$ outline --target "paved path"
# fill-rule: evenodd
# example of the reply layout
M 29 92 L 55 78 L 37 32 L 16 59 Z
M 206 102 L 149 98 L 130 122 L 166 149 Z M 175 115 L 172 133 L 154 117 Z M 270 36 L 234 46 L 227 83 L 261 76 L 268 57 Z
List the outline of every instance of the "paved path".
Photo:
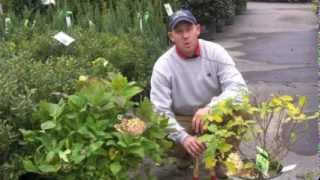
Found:
M 306 95 L 309 99 L 309 104 L 305 110 L 309 112 L 315 111 L 318 107 L 317 87 L 318 75 L 318 66 L 316 60 L 317 32 L 317 20 L 316 16 L 312 11 L 311 4 L 269 3 L 265 3 L 249 2 L 247 12 L 243 15 L 237 16 L 234 25 L 226 27 L 223 33 L 213 34 L 208 38 L 223 45 L 230 53 L 234 58 L 238 67 L 249 85 L 250 89 L 261 96 L 267 96 L 277 93 L 295 95 Z M 319 141 L 318 134 L 317 121 L 312 121 L 308 131 L 303 137 L 298 137 L 298 141 L 284 160 L 285 164 L 298 164 L 298 168 L 286 177 L 277 178 L 295 180 L 309 172 L 320 170 L 318 161 L 316 154 L 316 145 Z M 191 172 L 175 172 L 173 167 L 168 166 L 157 171 L 158 179 L 190 179 Z

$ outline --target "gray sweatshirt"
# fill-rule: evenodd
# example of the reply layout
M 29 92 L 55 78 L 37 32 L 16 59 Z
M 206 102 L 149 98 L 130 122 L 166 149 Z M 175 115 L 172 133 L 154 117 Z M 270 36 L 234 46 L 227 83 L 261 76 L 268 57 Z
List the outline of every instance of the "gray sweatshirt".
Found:
M 159 58 L 154 65 L 151 80 L 151 90 L 150 97 L 156 111 L 164 114 L 169 117 L 169 137 L 176 142 L 182 143 L 185 138 L 189 135 L 181 125 L 175 120 L 175 115 L 188 115 L 192 116 L 198 109 L 207 106 L 213 107 L 218 101 L 229 98 L 234 98 L 240 100 L 242 95 L 242 91 L 247 91 L 247 86 L 240 73 L 236 68 L 234 62 L 231 57 L 222 46 L 212 42 L 199 39 L 200 52 L 200 56 L 192 59 L 182 59 L 176 52 L 175 46 L 172 47 Z

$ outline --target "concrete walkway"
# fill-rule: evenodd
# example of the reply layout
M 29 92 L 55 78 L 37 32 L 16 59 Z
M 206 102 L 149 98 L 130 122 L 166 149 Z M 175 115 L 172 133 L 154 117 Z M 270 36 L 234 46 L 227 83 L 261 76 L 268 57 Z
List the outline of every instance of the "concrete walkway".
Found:
M 237 16 L 234 25 L 226 27 L 223 33 L 209 35 L 209 39 L 224 46 L 233 57 L 248 84 L 250 89 L 256 94 L 267 97 L 272 94 L 277 94 L 302 95 L 307 96 L 309 100 L 309 104 L 305 110 L 309 112 L 316 111 L 318 107 L 317 84 L 318 86 L 318 66 L 316 61 L 317 49 L 317 18 L 315 14 L 312 10 L 311 4 L 271 3 L 267 3 L 249 2 L 247 10 L 244 15 Z M 319 172 L 319 163 L 316 153 L 316 146 L 319 141 L 318 134 L 318 125 L 316 121 L 311 121 L 308 130 L 303 137 L 299 137 L 297 142 L 283 162 L 285 165 L 292 164 L 298 164 L 296 170 L 287 175 L 277 179 L 284 180 L 305 179 L 306 173 L 313 172 Z M 156 172 L 158 179 L 191 179 L 191 170 L 188 172 L 176 172 L 173 166 L 168 166 L 157 169 Z

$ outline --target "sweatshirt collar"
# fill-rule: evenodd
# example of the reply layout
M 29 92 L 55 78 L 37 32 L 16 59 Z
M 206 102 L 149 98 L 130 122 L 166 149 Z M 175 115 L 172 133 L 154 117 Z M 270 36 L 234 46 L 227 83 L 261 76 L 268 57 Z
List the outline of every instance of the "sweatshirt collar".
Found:
M 199 41 L 198 39 L 197 45 L 195 49 L 195 51 L 193 55 L 194 56 L 189 57 L 184 54 L 176 47 L 175 46 L 176 52 L 178 55 L 180 57 L 185 60 L 190 59 L 196 58 L 200 56 L 200 48 Z

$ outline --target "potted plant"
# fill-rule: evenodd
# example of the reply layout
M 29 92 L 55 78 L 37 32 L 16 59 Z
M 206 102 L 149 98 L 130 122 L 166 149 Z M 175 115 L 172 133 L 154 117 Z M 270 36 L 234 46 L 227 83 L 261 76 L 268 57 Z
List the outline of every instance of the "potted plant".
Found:
M 257 98 L 253 98 L 253 102 L 246 101 L 244 102 L 247 107 L 247 111 L 250 115 L 252 120 L 255 122 L 253 128 L 249 128 L 246 134 L 249 144 L 247 144 L 251 150 L 255 149 L 255 151 L 240 151 L 243 161 L 239 157 L 238 162 L 239 163 L 247 162 L 247 166 L 241 165 L 231 173 L 244 179 L 269 179 L 281 175 L 283 166 L 281 161 L 287 154 L 290 148 L 296 141 L 297 134 L 294 129 L 300 124 L 302 124 L 319 116 L 319 114 L 308 115 L 303 112 L 303 109 L 306 103 L 306 97 L 303 96 L 299 97 L 294 97 L 286 95 L 279 95 L 277 96 L 273 96 L 267 100 L 261 101 Z M 288 133 L 287 137 L 282 137 L 282 128 L 285 126 Z
M 247 108 L 247 103 L 237 103 L 232 99 L 226 99 L 218 103 L 212 108 L 210 112 L 204 119 L 204 125 L 205 133 L 200 136 L 199 138 L 202 142 L 206 144 L 207 148 L 202 158 L 206 168 L 210 173 L 212 179 L 216 179 L 215 170 L 216 166 L 225 166 L 229 171 L 233 171 L 237 166 L 237 161 L 230 160 L 236 156 L 235 152 L 237 151 L 241 140 L 244 134 L 246 133 L 253 123 L 254 122 L 249 120 L 248 112 L 242 111 Z M 197 170 L 200 160 L 196 160 L 195 170 Z M 194 172 L 194 176 L 197 176 L 198 172 Z
M 171 144 L 166 138 L 167 118 L 158 115 L 154 112 L 150 102 L 147 99 L 140 103 L 133 102 L 130 99 L 142 90 L 132 82 L 128 82 L 121 74 L 116 73 L 111 75 L 107 80 L 95 79 L 82 76 L 78 79 L 81 81 L 81 88 L 75 94 L 71 95 L 57 103 L 41 102 L 34 113 L 33 122 L 35 126 L 31 129 L 21 129 L 25 146 L 34 150 L 23 158 L 23 165 L 26 172 L 33 172 L 45 176 L 60 179 L 127 179 L 135 176 L 137 171 L 145 158 L 153 159 L 156 162 L 160 162 Z
M 306 115 L 303 111 L 306 101 L 306 97 L 295 97 L 285 95 L 281 96 L 273 96 L 270 100 L 260 101 L 256 98 L 250 100 L 249 96 L 244 96 L 241 102 L 236 103 L 233 99 L 228 99 L 220 102 L 213 107 L 211 111 L 204 119 L 204 126 L 206 130 L 204 134 L 200 136 L 200 140 L 206 144 L 207 148 L 204 154 L 203 161 L 206 167 L 210 172 L 212 179 L 215 179 L 214 169 L 218 164 L 225 166 L 228 175 L 244 179 L 268 179 L 280 175 L 283 167 L 281 161 L 288 152 L 289 147 L 296 142 L 296 138 L 295 127 L 299 124 L 318 117 L 318 113 L 311 115 Z M 245 144 L 250 144 L 251 152 L 241 150 L 239 146 L 241 138 Z M 289 134 L 289 140 L 282 138 L 281 133 L 281 129 L 285 124 Z M 199 169 L 196 164 L 195 170 Z M 199 159 L 195 162 L 199 163 Z M 195 175 L 199 174 L 197 171 Z

